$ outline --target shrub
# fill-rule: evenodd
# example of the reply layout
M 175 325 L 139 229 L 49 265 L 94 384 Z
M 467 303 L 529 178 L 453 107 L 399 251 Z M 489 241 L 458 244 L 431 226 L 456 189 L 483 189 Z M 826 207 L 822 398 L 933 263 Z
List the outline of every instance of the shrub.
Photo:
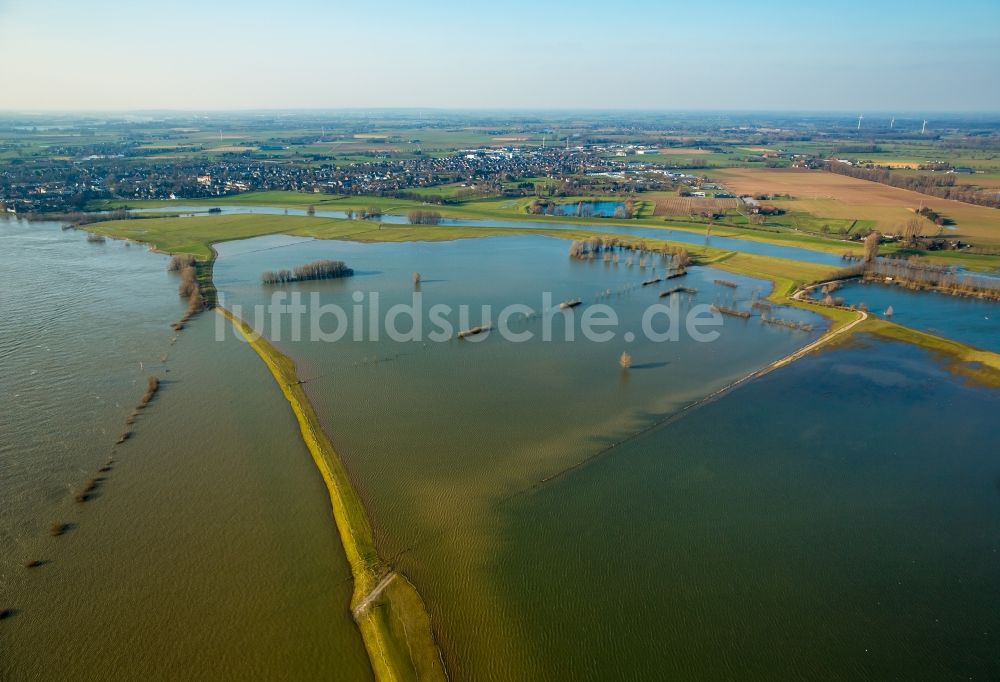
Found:
M 155 376 L 148 376 L 147 389 L 142 397 L 138 406 L 139 408 L 143 408 L 149 404 L 159 389 L 159 379 Z
M 171 271 L 180 271 L 185 268 L 193 268 L 196 262 L 194 256 L 187 254 L 176 254 L 171 257 L 166 270 Z

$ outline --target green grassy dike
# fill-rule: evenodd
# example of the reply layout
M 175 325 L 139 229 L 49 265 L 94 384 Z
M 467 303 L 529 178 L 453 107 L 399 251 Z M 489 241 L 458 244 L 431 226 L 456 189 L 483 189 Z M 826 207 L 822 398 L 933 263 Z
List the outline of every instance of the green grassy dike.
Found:
M 227 309 L 219 307 L 217 311 L 228 319 L 240 335 L 244 337 L 268 367 L 296 416 L 304 440 L 328 488 L 335 521 L 354 579 L 352 611 L 369 655 L 376 679 L 381 681 L 426 680 L 446 680 L 447 676 L 424 603 L 413 585 L 402 575 L 392 571 L 378 555 L 367 514 L 351 483 L 343 464 L 320 425 L 318 418 L 299 381 L 294 362 Z
M 926 349 L 941 359 L 952 373 L 963 376 L 975 384 L 1000 389 L 1000 354 L 971 347 L 962 343 L 906 327 L 884 320 L 870 317 L 856 329 L 860 333 L 868 333 L 887 339 L 916 345 Z

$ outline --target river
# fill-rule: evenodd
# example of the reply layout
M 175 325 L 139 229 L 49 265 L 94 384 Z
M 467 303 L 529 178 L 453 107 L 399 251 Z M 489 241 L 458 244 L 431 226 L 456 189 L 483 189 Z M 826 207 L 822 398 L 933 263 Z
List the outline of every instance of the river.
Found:
M 171 324 L 186 308 L 177 295 L 177 278 L 165 271 L 167 257 L 122 242 L 88 243 L 83 232 L 61 230 L 59 224 L 0 220 L 0 258 L 6 278 L 0 297 L 4 318 L 0 335 L 0 609 L 14 612 L 0 623 L 0 678 L 7 680 L 53 679 L 171 679 L 184 669 L 206 678 L 231 679 L 319 676 L 363 679 L 371 675 L 363 645 L 347 610 L 351 594 L 350 573 L 331 519 L 328 497 L 284 401 L 253 351 L 240 341 L 214 342 L 215 314 L 201 315 L 172 342 Z M 149 374 L 162 378 L 161 391 L 136 422 L 133 438 L 113 448 L 127 416 L 141 397 Z M 115 460 L 93 499 L 81 505 L 73 498 L 109 459 Z M 64 536 L 49 536 L 51 523 L 70 524 Z M 24 568 L 28 561 L 46 562 L 36 568 Z
M 413 301 L 415 271 L 423 305 L 470 306 L 469 324 L 497 320 L 502 307 L 522 303 L 535 313 L 512 317 L 511 330 L 535 335 L 520 343 L 493 334 L 474 342 L 343 338 L 335 343 L 293 339 L 290 317 L 268 332 L 299 365 L 299 375 L 369 511 L 382 554 L 421 590 L 453 679 L 764 678 L 991 678 L 997 675 L 995 636 L 1000 630 L 1000 462 L 995 453 L 1000 393 L 952 375 L 922 349 L 862 336 L 847 346 L 809 356 L 669 422 L 682 407 L 816 338 L 826 324 L 809 312 L 778 307 L 774 315 L 814 326 L 810 332 L 763 323 L 750 304 L 769 284 L 698 266 L 679 279 L 642 287 L 650 270 L 568 258 L 563 240 L 529 235 L 436 243 L 362 244 L 273 236 L 220 244 L 215 276 L 226 305 L 251 310 L 292 291 L 353 313 L 359 291 L 363 312 Z M 0 625 L 0 676 L 4 679 L 169 679 L 183 669 L 208 678 L 368 678 L 371 671 L 348 609 L 351 585 L 323 486 L 288 408 L 259 358 L 208 312 L 175 338 L 168 325 L 184 310 L 164 257 L 122 242 L 93 243 L 54 224 L 2 221 L 2 261 L 10 283 L 0 294 L 7 324 L 0 333 L 0 543 L 0 609 L 14 610 Z M 724 317 L 717 340 L 652 341 L 642 330 L 642 316 L 667 288 L 680 284 L 698 291 L 675 295 L 681 316 L 710 303 L 752 312 L 750 319 Z M 347 279 L 262 288 L 259 273 L 321 258 L 342 259 L 357 272 Z M 620 319 L 612 341 L 564 340 L 567 317 L 577 322 L 598 305 L 609 305 Z M 152 373 L 164 386 L 123 446 L 112 445 Z M 112 454 L 115 460 L 95 499 L 80 505 L 73 496 Z M 47 531 L 54 520 L 71 524 L 57 539 Z M 570 314 L 555 305 L 573 297 L 583 302 Z M 623 350 L 631 354 L 631 369 L 618 365 Z M 548 323 L 557 340 L 541 340 Z

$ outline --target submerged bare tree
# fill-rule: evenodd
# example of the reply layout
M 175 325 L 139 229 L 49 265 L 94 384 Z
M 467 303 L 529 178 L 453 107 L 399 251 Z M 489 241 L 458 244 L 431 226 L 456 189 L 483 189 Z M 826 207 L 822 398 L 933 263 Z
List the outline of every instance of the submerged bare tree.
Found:
M 261 280 L 263 284 L 281 284 L 291 282 L 346 277 L 353 275 L 354 271 L 342 261 L 326 260 L 319 260 L 296 267 L 292 270 L 283 269 L 278 271 L 267 271 L 261 274 Z
M 197 278 L 197 274 L 196 269 L 192 266 L 186 266 L 180 270 L 180 274 L 179 295 L 185 298 L 189 298 L 199 288 Z
M 1000 280 L 994 277 L 982 276 L 923 261 L 915 256 L 908 259 L 894 258 L 882 258 L 866 266 L 863 274 L 866 279 L 890 281 L 896 285 L 915 290 L 932 289 L 953 295 L 968 296 L 992 300 L 1000 300 Z
M 157 392 L 160 384 L 158 377 L 152 375 L 148 377 L 147 384 L 147 389 L 140 401 L 137 407 L 144 408 L 149 404 Z
M 212 305 L 206 302 L 202 288 L 202 284 L 199 280 L 197 267 L 198 263 L 191 254 L 177 254 L 172 257 L 167 267 L 168 271 L 177 271 L 180 277 L 178 292 L 181 297 L 187 299 L 188 305 L 186 312 L 178 321 L 172 324 L 174 331 L 180 331 L 193 316 Z
M 680 247 L 673 252 L 673 262 L 677 272 L 681 273 L 685 272 L 691 261 L 690 256 L 686 248 Z
M 438 225 L 441 220 L 441 214 L 435 211 L 415 210 L 409 212 L 408 219 L 411 224 L 420 225 Z
M 171 271 L 179 271 L 187 267 L 194 267 L 196 262 L 194 256 L 190 254 L 176 254 L 171 257 L 166 270 Z

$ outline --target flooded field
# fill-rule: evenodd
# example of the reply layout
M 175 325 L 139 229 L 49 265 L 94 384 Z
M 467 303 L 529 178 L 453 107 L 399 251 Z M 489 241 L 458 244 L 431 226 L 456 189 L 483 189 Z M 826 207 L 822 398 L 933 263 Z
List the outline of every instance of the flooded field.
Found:
M 269 302 L 275 289 L 257 283 L 260 272 L 321 258 L 343 260 L 358 273 L 351 279 L 296 284 L 290 289 L 351 310 L 360 291 L 367 320 L 371 291 L 378 291 L 382 311 L 411 299 L 413 271 L 420 271 L 423 303 L 467 304 L 474 312 L 469 324 L 481 323 L 480 306 L 490 304 L 494 315 L 506 305 L 521 302 L 541 313 L 516 328 L 540 334 L 547 317 L 554 317 L 557 340 L 511 343 L 493 335 L 475 344 L 465 341 L 397 343 L 388 339 L 353 341 L 350 334 L 334 344 L 291 340 L 291 326 L 268 332 L 298 363 L 306 388 L 369 508 L 384 555 L 415 581 L 434 616 L 450 670 L 462 678 L 517 679 L 532 673 L 532 658 L 512 652 L 533 647 L 525 638 L 526 619 L 546 619 L 529 606 L 535 597 L 526 592 L 519 603 L 506 602 L 507 585 L 497 583 L 493 574 L 509 507 L 546 482 L 572 476 L 579 466 L 637 432 L 656 424 L 686 405 L 809 342 L 825 324 L 810 314 L 792 310 L 780 314 L 812 321 L 817 329 L 810 333 L 762 324 L 759 319 L 725 318 L 719 340 L 706 344 L 682 337 L 678 342 L 623 341 L 624 330 L 639 332 L 639 317 L 669 285 L 640 286 L 647 277 L 635 267 L 569 259 L 566 241 L 534 236 L 469 240 L 435 244 L 357 244 L 268 237 L 220 245 L 215 277 L 229 307 L 239 306 L 248 320 L 252 306 Z M 562 341 L 564 310 L 541 311 L 542 293 L 549 291 L 553 302 L 582 297 L 578 316 L 596 301 L 609 301 L 620 317 L 619 342 Z M 695 267 L 682 281 L 698 293 L 684 296 L 683 308 L 718 302 L 748 309 L 752 296 L 767 292 L 767 283 Z M 633 358 L 632 369 L 624 373 L 617 360 L 625 347 Z M 602 298 L 597 292 L 625 292 Z
M 434 243 L 359 244 L 274 236 L 221 244 L 214 276 L 226 305 L 254 323 L 258 308 L 299 297 L 308 304 L 297 336 L 293 317 L 260 317 L 265 334 L 298 363 L 298 374 L 369 511 L 382 557 L 412 580 L 426 602 L 453 679 L 763 678 L 991 677 L 1000 609 L 1000 463 L 990 449 L 1000 394 L 949 374 L 922 349 L 861 336 L 846 346 L 808 357 L 692 410 L 684 408 L 817 338 L 827 324 L 812 313 L 778 307 L 772 314 L 808 329 L 764 324 L 752 302 L 768 292 L 768 283 L 696 266 L 681 278 L 656 282 L 651 266 L 569 258 L 567 241 L 528 235 Z M 330 514 L 328 498 L 285 401 L 257 356 L 213 313 L 200 316 L 174 340 L 169 324 L 184 309 L 164 257 L 121 242 L 92 243 L 53 224 L 0 223 L 17 286 L 2 293 L 17 322 L 0 336 L 4 383 L 0 456 L 1 607 L 14 613 L 0 624 L 0 674 L 4 679 L 166 677 L 183 668 L 222 678 L 322 675 L 351 680 L 371 677 L 367 657 L 349 611 L 352 583 Z M 675 341 L 650 338 L 666 331 L 662 316 L 647 329 L 643 316 L 656 304 L 673 305 L 680 321 L 718 306 L 750 316 L 723 315 L 711 342 L 682 329 Z M 344 260 L 354 277 L 265 287 L 259 274 L 322 259 Z M 422 313 L 396 316 L 395 332 L 409 332 L 436 305 L 448 306 L 452 335 L 393 340 L 387 311 L 418 302 Z M 163 386 L 123 446 L 113 442 L 151 373 Z M 585 339 L 579 325 L 601 305 L 618 317 L 608 340 Z M 111 456 L 114 461 L 93 499 L 81 505 L 73 497 Z M 351 329 L 335 341 L 310 338 L 316 323 L 329 336 L 338 325 L 335 307 Z M 471 341 L 453 337 L 476 324 L 492 328 Z M 502 338 L 500 317 L 519 304 L 504 328 L 524 338 Z M 70 524 L 64 536 L 50 536 L 53 521 Z
M 367 657 L 349 613 L 350 574 L 332 523 L 327 496 L 287 407 L 252 350 L 236 340 L 214 342 L 214 314 L 201 316 L 172 343 L 169 323 L 183 311 L 175 278 L 165 271 L 166 258 L 119 242 L 88 244 L 83 233 L 61 231 L 56 224 L 0 222 L 4 272 L 16 273 L 1 294 L 7 321 L 0 332 L 0 500 L 0 609 L 14 612 L 0 623 L 0 679 L 167 679 L 185 668 L 218 679 L 318 674 L 364 680 L 370 673 Z M 135 423 L 133 436 L 122 446 L 113 446 L 152 373 L 161 378 L 161 391 Z M 81 505 L 74 497 L 95 476 L 103 478 L 95 496 Z M 50 536 L 52 523 L 69 524 L 63 536 Z M 115 459 L 109 471 L 98 473 L 111 456 Z
M 846 303 L 858 305 L 864 303 L 873 313 L 902 325 L 952 339 L 982 349 L 1000 352 L 1000 304 L 974 298 L 948 295 L 932 291 L 916 291 L 890 284 L 851 282 L 836 291 L 836 296 L 842 296 Z M 885 314 L 891 307 L 891 315 Z
M 684 244 L 701 245 L 753 254 L 839 267 L 845 264 L 841 255 L 732 237 L 707 236 L 702 233 L 655 227 L 639 227 L 593 223 L 578 223 L 566 222 L 567 215 L 540 216 L 537 220 L 460 219 L 446 218 L 440 220 L 440 226 L 498 227 L 503 228 L 543 228 L 549 230 L 588 230 L 617 235 L 626 235 L 650 239 L 665 239 Z M 307 215 L 307 211 L 302 209 L 261 206 L 233 206 L 217 207 L 211 215 L 206 207 L 177 204 L 170 204 L 161 208 L 137 209 L 136 213 L 177 213 L 193 217 L 205 217 L 220 214 Z M 373 221 L 389 224 L 406 224 L 410 221 L 406 215 L 385 214 Z M 314 216 L 344 219 L 349 215 L 344 211 L 316 210 Z

